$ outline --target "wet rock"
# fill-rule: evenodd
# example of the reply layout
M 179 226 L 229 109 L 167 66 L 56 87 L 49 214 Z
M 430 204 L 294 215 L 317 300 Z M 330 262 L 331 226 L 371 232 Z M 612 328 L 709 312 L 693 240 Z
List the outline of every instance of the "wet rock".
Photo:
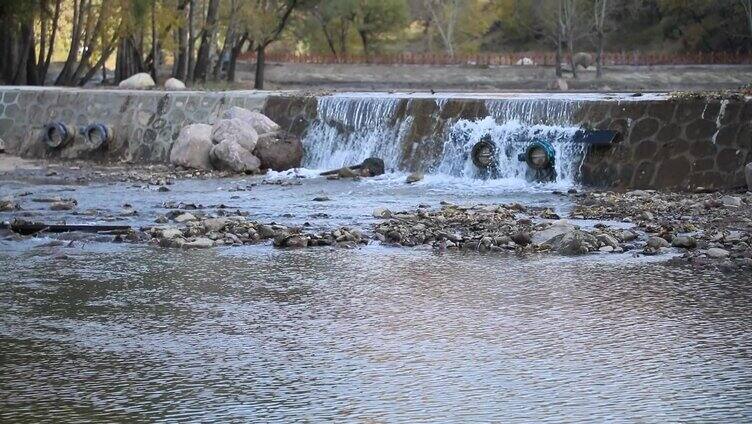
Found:
M 120 82 L 118 86 L 123 89 L 146 89 L 155 87 L 156 85 L 154 81 L 151 76 L 147 73 L 138 73 Z
M 392 217 L 392 213 L 389 209 L 385 208 L 377 208 L 373 211 L 373 215 L 375 218 L 384 219 L 388 219 Z
M 253 152 L 257 144 L 259 136 L 253 127 L 248 123 L 240 119 L 237 118 L 233 119 L 221 119 L 216 122 L 212 129 L 212 143 L 219 144 L 224 141 L 231 141 L 238 144 L 249 152 Z
M 647 243 L 647 247 L 651 249 L 658 250 L 661 248 L 666 248 L 670 246 L 670 243 L 666 240 L 664 238 L 653 236 L 648 239 Z
M 410 184 L 418 182 L 423 180 L 425 175 L 421 172 L 415 172 L 411 174 L 406 178 L 406 183 Z
M 176 228 L 164 228 L 159 232 L 159 236 L 163 239 L 170 240 L 180 237 L 183 237 L 183 234 L 181 230 Z
M 317 202 L 327 202 L 332 200 L 328 197 L 324 196 L 320 196 L 312 199 L 312 201 Z
M 55 202 L 51 204 L 49 209 L 53 211 L 65 211 L 74 209 L 76 207 L 77 203 L 76 201 L 62 201 L 58 202 Z
M 214 145 L 211 138 L 212 130 L 211 126 L 203 124 L 193 124 L 182 128 L 177 139 L 173 145 L 170 154 L 170 163 L 187 168 L 205 170 L 209 170 L 213 169 L 210 157 L 210 153 Z
M 271 169 L 275 171 L 283 171 L 300 167 L 304 152 L 303 145 L 299 138 L 289 132 L 277 131 L 261 135 L 253 153 L 261 160 L 261 169 Z
M 165 186 L 161 186 L 156 190 L 159 192 L 168 192 L 171 190 L 167 187 Z
M 546 242 L 553 250 L 563 255 L 569 256 L 580 255 L 594 251 L 598 249 L 598 241 L 595 236 L 580 230 L 574 230 L 555 237 L 553 239 Z
M 215 243 L 211 239 L 204 237 L 199 237 L 191 241 L 187 242 L 182 246 L 185 248 L 198 248 L 200 249 L 213 247 Z
M 615 249 L 619 247 L 619 243 L 617 239 L 614 237 L 608 234 L 597 234 L 596 237 L 599 243 L 605 246 L 611 247 L 611 248 Z
M 342 167 L 338 172 L 337 176 L 340 178 L 355 178 L 360 176 L 359 174 L 347 167 Z
M 526 246 L 532 243 L 532 238 L 529 232 L 521 231 L 516 233 L 511 237 L 512 241 L 518 245 L 522 246 Z
M 224 230 L 230 221 L 228 218 L 214 218 L 212 219 L 207 219 L 203 221 L 204 226 L 208 232 L 218 232 Z
M 20 210 L 21 208 L 19 204 L 11 198 L 7 197 L 9 198 L 6 198 L 0 199 L 0 212 L 3 212 Z
M 169 91 L 176 91 L 185 90 L 186 86 L 183 81 L 180 80 L 176 78 L 170 78 L 166 80 L 164 84 L 164 88 Z
M 726 258 L 730 256 L 730 252 L 726 250 L 719 248 L 709 248 L 706 253 L 708 257 L 716 259 L 722 259 Z
M 175 221 L 179 223 L 184 223 L 198 220 L 198 218 L 194 215 L 190 213 L 181 213 L 175 217 L 174 220 Z
M 697 242 L 693 237 L 689 236 L 675 236 L 672 241 L 672 246 L 675 247 L 689 249 L 693 249 L 697 246 Z
M 228 171 L 247 173 L 256 173 L 259 171 L 261 164 L 260 160 L 249 151 L 244 148 L 237 142 L 230 140 L 224 140 L 210 149 L 210 160 L 212 165 L 218 169 Z
M 552 221 L 552 225 L 544 230 L 536 232 L 533 236 L 533 242 L 537 244 L 542 244 L 550 240 L 559 235 L 567 233 L 575 229 L 576 226 L 565 220 Z
M 383 160 L 379 158 L 375 158 L 371 157 L 364 160 L 360 165 L 360 171 L 362 176 L 368 177 L 372 177 L 384 174 L 385 170 L 385 165 Z
M 260 135 L 278 131 L 280 126 L 260 112 L 250 110 L 234 106 L 226 110 L 223 114 L 223 118 L 228 119 L 238 118 L 243 120 L 252 125 L 256 132 Z
M 258 225 L 256 229 L 258 234 L 261 239 L 267 239 L 275 237 L 276 233 L 276 232 L 271 226 L 262 224 Z

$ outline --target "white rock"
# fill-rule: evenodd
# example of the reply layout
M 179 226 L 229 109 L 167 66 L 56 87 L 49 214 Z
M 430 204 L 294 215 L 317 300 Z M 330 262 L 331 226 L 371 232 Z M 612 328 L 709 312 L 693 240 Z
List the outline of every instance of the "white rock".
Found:
M 164 239 L 171 240 L 183 236 L 182 231 L 178 229 L 174 228 L 166 228 L 161 231 L 161 237 Z
M 226 140 L 232 141 L 238 143 L 249 152 L 253 152 L 257 144 L 259 138 L 258 134 L 251 124 L 246 121 L 239 118 L 221 119 L 214 124 L 212 131 L 212 139 L 213 143 L 218 144 Z
M 249 151 L 236 142 L 231 140 L 225 140 L 211 148 L 210 154 L 211 162 L 217 169 L 238 172 L 253 173 L 258 172 L 261 164 L 260 160 Z
M 728 251 L 720 248 L 711 248 L 706 251 L 708 257 L 710 257 L 716 259 L 720 259 L 727 258 L 730 254 Z
M 730 196 L 725 196 L 720 199 L 720 200 L 722 204 L 726 207 L 730 207 L 735 208 L 740 207 L 742 204 L 742 200 L 740 197 Z
M 386 219 L 391 218 L 392 214 L 390 210 L 386 208 L 377 208 L 373 211 L 373 215 L 375 218 Z
M 238 118 L 250 123 L 259 135 L 277 131 L 280 129 L 280 126 L 266 116 L 259 112 L 233 106 L 225 111 L 222 117 L 225 119 L 229 119 Z
M 515 64 L 518 66 L 531 66 L 535 65 L 535 62 L 531 59 L 527 57 L 526 57 L 519 59 Z
M 166 90 L 175 91 L 185 90 L 186 89 L 186 85 L 180 80 L 175 78 L 170 78 L 164 82 L 164 87 Z
M 214 218 L 212 219 L 208 219 L 203 222 L 204 226 L 208 232 L 218 232 L 222 230 L 226 227 L 230 220 L 226 218 Z
M 192 241 L 186 243 L 182 245 L 185 248 L 208 248 L 213 247 L 214 243 L 211 239 L 204 237 L 199 237 Z
M 191 221 L 196 221 L 197 219 L 193 214 L 189 213 L 184 213 L 182 214 L 177 216 L 174 220 L 179 223 L 183 223 Z
M 205 124 L 193 124 L 185 127 L 180 131 L 179 135 L 170 152 L 170 162 L 175 165 L 196 169 L 211 170 L 210 152 L 213 146 L 214 146 L 211 139 L 212 127 Z
M 119 83 L 119 87 L 125 89 L 141 89 L 152 88 L 156 85 L 154 81 L 151 76 L 147 73 L 138 73 L 124 80 Z

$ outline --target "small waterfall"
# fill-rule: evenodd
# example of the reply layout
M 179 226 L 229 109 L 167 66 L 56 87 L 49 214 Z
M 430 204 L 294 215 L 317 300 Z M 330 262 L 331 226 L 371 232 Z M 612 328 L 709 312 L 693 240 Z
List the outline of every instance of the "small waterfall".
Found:
M 399 170 L 404 155 L 411 155 L 417 145 L 413 142 L 436 143 L 433 157 L 421 163 L 428 172 L 464 178 L 481 178 L 482 174 L 473 164 L 469 154 L 472 148 L 483 136 L 490 135 L 496 146 L 499 173 L 495 178 L 525 181 L 527 169 L 526 163 L 518 161 L 518 154 L 523 153 L 534 138 L 541 138 L 553 142 L 555 149 L 555 168 L 558 183 L 575 184 L 584 157 L 586 145 L 572 142 L 573 135 L 580 128 L 571 123 L 571 118 L 580 105 L 578 101 L 556 100 L 543 98 L 486 100 L 485 104 L 488 116 L 475 120 L 449 118 L 440 131 L 423 140 L 406 140 L 412 129 L 414 118 L 405 113 L 404 102 L 414 101 L 392 96 L 335 96 L 319 97 L 317 119 L 310 125 L 303 140 L 305 148 L 304 166 L 313 169 L 334 169 L 359 162 L 368 157 L 381 157 L 388 169 Z M 448 99 L 436 99 L 439 111 L 448 105 Z M 432 119 L 440 120 L 438 112 Z
M 317 118 L 308 129 L 303 141 L 306 153 L 303 162 L 307 168 L 322 169 L 334 169 L 349 165 L 356 164 L 369 157 L 378 157 L 383 159 L 387 168 L 395 170 L 400 158 L 400 146 L 406 132 L 412 124 L 412 118 L 408 117 L 397 124 L 393 123 L 401 99 L 385 97 L 370 98 L 366 97 L 333 97 L 319 97 Z

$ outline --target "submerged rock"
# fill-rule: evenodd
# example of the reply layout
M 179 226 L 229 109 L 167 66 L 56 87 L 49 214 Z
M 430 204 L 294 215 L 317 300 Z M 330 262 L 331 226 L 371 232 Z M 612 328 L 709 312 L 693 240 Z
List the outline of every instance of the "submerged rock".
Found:
M 385 165 L 383 160 L 379 158 L 372 158 L 374 157 L 365 159 L 360 165 L 359 168 L 362 176 L 369 177 L 377 176 L 384 174 L 385 170 Z
M 596 237 L 589 233 L 576 229 L 563 234 L 559 235 L 548 241 L 545 244 L 550 246 L 555 251 L 563 255 L 571 256 L 584 254 L 598 250 L 598 241 Z
M 150 74 L 146 73 L 138 73 L 124 80 L 119 83 L 119 88 L 128 89 L 143 89 L 152 88 L 156 86 L 156 85 Z
M 177 139 L 173 145 L 170 154 L 170 162 L 175 165 L 194 169 L 209 170 L 213 169 L 210 158 L 210 153 L 214 145 L 211 138 L 212 130 L 211 126 L 204 124 L 193 124 L 182 128 Z
M 411 174 L 406 178 L 406 183 L 410 184 L 418 182 L 423 180 L 425 175 L 421 172 L 415 172 Z

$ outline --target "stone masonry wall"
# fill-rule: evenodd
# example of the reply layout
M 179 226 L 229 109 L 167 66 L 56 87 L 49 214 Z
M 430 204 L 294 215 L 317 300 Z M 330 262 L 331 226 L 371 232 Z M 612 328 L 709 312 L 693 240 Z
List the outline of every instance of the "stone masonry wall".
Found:
M 47 158 L 85 158 L 106 161 L 123 161 L 137 163 L 161 163 L 167 161 L 172 144 L 183 126 L 193 123 L 212 123 L 227 107 L 235 105 L 252 109 L 260 109 L 287 130 L 303 136 L 311 122 L 317 117 L 317 97 L 289 94 L 283 95 L 252 91 L 218 92 L 181 92 L 0 87 L 0 135 L 10 153 L 26 157 Z M 752 101 L 651 99 L 641 100 L 596 98 L 577 99 L 571 112 L 571 124 L 600 129 L 617 129 L 623 136 L 614 146 L 590 148 L 581 167 L 582 184 L 619 188 L 649 188 L 689 190 L 699 188 L 735 188 L 745 186 L 743 166 L 752 161 Z M 442 154 L 443 136 L 448 124 L 459 119 L 481 119 L 489 115 L 485 100 L 476 96 L 471 98 L 454 97 L 440 102 L 433 98 L 401 97 L 394 123 L 409 117 L 413 120 L 402 151 L 401 167 L 405 170 L 427 170 Z M 87 152 L 80 138 L 63 149 L 51 150 L 41 140 L 42 126 L 54 120 L 77 126 L 103 122 L 113 129 L 115 140 L 101 151 Z
M 87 90 L 52 88 L 0 88 L 0 136 L 6 143 L 6 149 L 11 153 L 25 157 L 74 159 L 79 158 L 140 163 L 158 163 L 167 161 L 171 147 L 181 128 L 192 123 L 212 123 L 227 108 L 234 105 L 258 110 L 262 108 L 266 95 L 255 92 L 178 92 L 111 90 Z M 116 136 L 111 144 L 97 151 L 87 151 L 80 135 L 64 148 L 51 150 L 41 141 L 43 126 L 54 120 L 79 127 L 94 123 L 107 124 Z

